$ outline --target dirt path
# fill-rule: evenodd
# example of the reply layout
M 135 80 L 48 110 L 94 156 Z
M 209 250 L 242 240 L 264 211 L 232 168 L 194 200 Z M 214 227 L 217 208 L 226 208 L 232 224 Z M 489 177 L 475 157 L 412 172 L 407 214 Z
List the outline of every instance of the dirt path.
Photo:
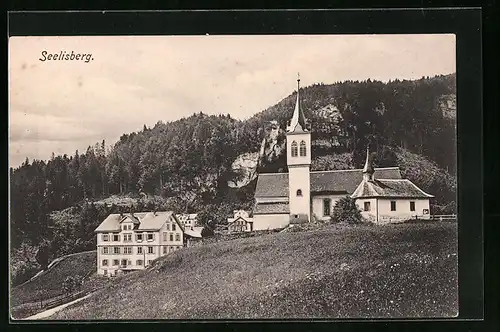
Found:
M 23 319 L 28 320 L 36 320 L 49 317 L 55 313 L 63 309 L 88 297 L 94 293 L 90 293 L 90 294 L 67 303 L 53 308 L 39 313 L 35 315 L 25 318 Z

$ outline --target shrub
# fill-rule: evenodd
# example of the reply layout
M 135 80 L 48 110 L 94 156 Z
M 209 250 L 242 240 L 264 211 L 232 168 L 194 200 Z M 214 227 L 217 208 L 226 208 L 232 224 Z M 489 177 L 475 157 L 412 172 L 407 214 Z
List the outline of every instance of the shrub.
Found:
M 42 270 L 46 270 L 48 266 L 49 260 L 49 246 L 48 242 L 44 241 L 39 245 L 35 258 L 37 262 L 41 267 Z
M 64 293 L 69 294 L 75 291 L 75 279 L 71 276 L 67 276 L 63 282 L 62 287 L 64 291 Z
M 75 290 L 81 290 L 82 284 L 83 286 L 84 279 L 83 277 L 77 274 L 74 278 L 73 281 Z
M 202 239 L 203 238 L 210 237 L 214 236 L 214 230 L 210 227 L 204 226 L 201 232 Z
M 12 250 L 10 260 L 11 258 L 10 265 L 11 282 L 12 286 L 16 286 L 23 283 L 27 281 L 37 273 L 41 268 L 35 257 L 37 253 L 38 247 L 25 243 L 23 243 L 20 247 Z
M 361 214 L 361 210 L 356 206 L 355 200 L 348 196 L 345 196 L 338 201 L 333 208 L 331 219 L 332 222 L 341 223 L 355 224 L 360 223 L 364 220 Z

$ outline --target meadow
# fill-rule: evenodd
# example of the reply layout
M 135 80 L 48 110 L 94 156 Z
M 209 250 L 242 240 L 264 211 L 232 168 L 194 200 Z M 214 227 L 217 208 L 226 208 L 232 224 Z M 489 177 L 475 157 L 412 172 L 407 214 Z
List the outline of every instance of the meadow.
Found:
M 346 318 L 455 317 L 458 313 L 458 289 L 457 224 L 445 222 L 418 222 L 385 226 L 363 225 L 328 225 L 296 232 L 284 232 L 220 242 L 181 250 L 156 260 L 148 269 L 117 278 L 88 298 L 51 316 L 50 320 L 133 319 L 221 319 Z

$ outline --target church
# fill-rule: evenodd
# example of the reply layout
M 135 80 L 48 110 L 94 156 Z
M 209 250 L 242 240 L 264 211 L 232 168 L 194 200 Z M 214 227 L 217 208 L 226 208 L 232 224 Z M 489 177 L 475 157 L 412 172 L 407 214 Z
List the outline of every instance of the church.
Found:
M 323 171 L 311 171 L 311 133 L 300 105 L 300 79 L 297 79 L 297 98 L 292 118 L 288 123 L 286 130 L 286 146 L 288 173 L 262 173 L 258 175 L 255 193 L 255 204 L 253 212 L 253 230 L 277 229 L 286 227 L 291 224 L 308 222 L 320 220 L 329 220 L 334 205 L 341 198 L 347 196 L 354 198 L 364 218 L 378 224 L 399 222 L 410 219 L 430 219 L 430 200 L 433 196 L 423 191 L 409 180 L 402 178 L 399 167 L 374 168 L 367 148 L 367 158 L 363 169 Z

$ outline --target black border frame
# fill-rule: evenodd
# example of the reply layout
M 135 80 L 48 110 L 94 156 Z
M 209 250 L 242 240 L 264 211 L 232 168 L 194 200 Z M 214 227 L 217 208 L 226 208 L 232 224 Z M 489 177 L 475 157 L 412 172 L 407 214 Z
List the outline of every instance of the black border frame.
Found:
M 421 320 L 415 321 L 447 321 L 480 320 L 484 317 L 483 206 L 482 99 L 482 81 L 481 8 L 445 9 L 431 9 L 331 10 L 272 10 L 268 11 L 254 10 L 214 11 L 198 10 L 194 11 L 140 12 L 129 11 L 57 12 L 8 12 L 8 36 L 75 35 L 107 35 L 210 34 L 361 34 L 444 33 L 456 33 L 457 51 L 457 102 L 458 162 L 459 248 L 459 291 L 460 313 L 457 319 Z M 397 320 L 359 320 L 355 321 L 385 323 Z M 304 329 L 303 321 L 286 321 Z M 352 320 L 333 320 L 333 322 L 352 322 Z M 222 324 L 226 321 L 214 321 Z

